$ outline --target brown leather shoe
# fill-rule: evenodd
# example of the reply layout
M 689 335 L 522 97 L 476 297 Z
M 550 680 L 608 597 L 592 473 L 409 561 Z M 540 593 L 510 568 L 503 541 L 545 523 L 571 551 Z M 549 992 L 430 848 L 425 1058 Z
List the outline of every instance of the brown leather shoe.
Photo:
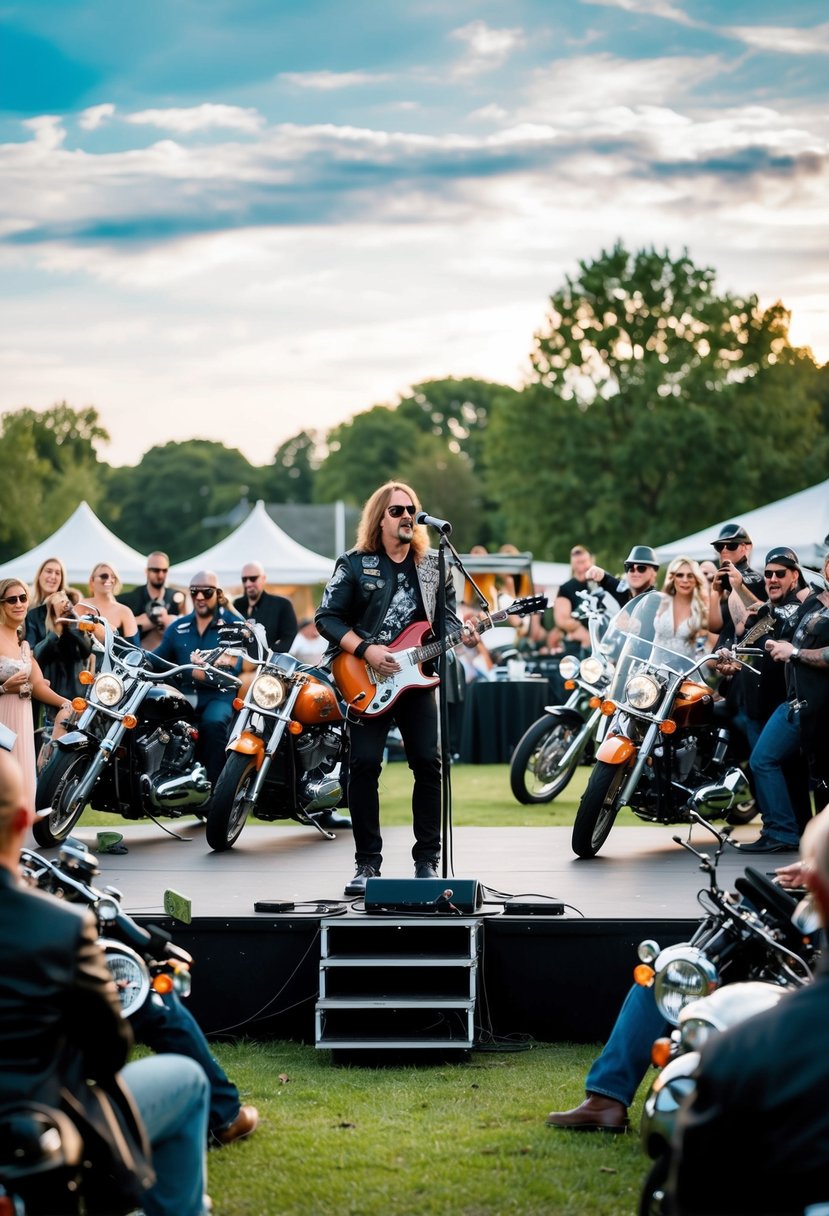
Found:
M 215 1138 L 223 1145 L 228 1145 L 253 1133 L 257 1126 L 259 1119 L 258 1110 L 252 1106 L 241 1106 L 239 1113 L 234 1121 L 227 1127 L 220 1131 L 214 1133 Z
M 545 1120 L 546 1126 L 563 1128 L 577 1131 L 604 1131 L 614 1133 L 623 1133 L 627 1131 L 629 1124 L 626 1107 L 619 1101 L 596 1094 L 588 1094 L 585 1100 L 577 1107 L 565 1112 L 551 1112 Z

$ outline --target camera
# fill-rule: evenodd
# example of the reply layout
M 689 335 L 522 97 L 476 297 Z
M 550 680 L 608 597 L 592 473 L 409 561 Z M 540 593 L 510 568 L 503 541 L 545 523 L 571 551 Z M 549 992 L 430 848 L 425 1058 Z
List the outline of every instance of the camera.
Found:
M 147 605 L 146 613 L 153 626 L 158 626 L 161 618 L 165 611 L 165 605 L 159 601 L 153 601 Z
M 727 573 L 722 573 L 720 581 L 720 587 L 722 591 L 729 591 L 730 593 L 731 586 L 729 577 Z

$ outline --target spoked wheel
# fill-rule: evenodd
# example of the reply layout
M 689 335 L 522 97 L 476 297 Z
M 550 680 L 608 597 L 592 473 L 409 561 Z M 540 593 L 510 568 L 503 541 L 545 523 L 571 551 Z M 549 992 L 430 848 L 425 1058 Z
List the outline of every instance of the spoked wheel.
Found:
M 546 715 L 529 727 L 516 746 L 512 756 L 510 770 L 510 784 L 513 795 L 521 804 L 548 803 L 555 799 L 567 786 L 578 766 L 582 752 L 575 753 L 564 769 L 559 768 L 560 761 L 579 733 L 585 729 L 584 721 L 575 722 L 558 716 Z
M 251 757 L 230 752 L 214 789 L 206 820 L 206 841 L 214 851 L 225 851 L 231 848 L 238 838 L 253 807 L 249 796 L 257 771 L 255 762 Z
M 607 838 L 621 806 L 620 797 L 629 769 L 627 765 L 613 765 L 600 761 L 594 767 L 578 808 L 572 832 L 572 848 L 578 857 L 591 858 L 597 854 Z
M 85 799 L 78 798 L 77 790 L 86 775 L 93 758 L 87 753 L 58 752 L 44 768 L 37 782 L 36 804 L 40 808 L 52 807 L 50 813 L 36 820 L 33 826 L 33 833 L 37 843 L 43 847 L 53 847 L 59 844 L 67 837 L 85 809 Z

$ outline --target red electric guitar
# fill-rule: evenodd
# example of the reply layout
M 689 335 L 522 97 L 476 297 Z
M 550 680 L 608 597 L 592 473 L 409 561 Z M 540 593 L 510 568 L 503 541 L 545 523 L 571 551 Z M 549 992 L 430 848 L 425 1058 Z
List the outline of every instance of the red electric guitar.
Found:
M 400 671 L 386 675 L 379 673 L 364 660 L 343 651 L 333 660 L 332 669 L 335 682 L 350 709 L 362 716 L 373 716 L 387 711 L 402 692 L 411 687 L 429 688 L 438 684 L 439 676 L 424 673 L 423 664 L 462 642 L 465 633 L 462 629 L 442 640 L 423 641 L 432 632 L 429 622 L 417 622 L 406 628 L 388 648 L 400 665 Z M 548 602 L 546 596 L 530 596 L 515 601 L 506 609 L 484 615 L 475 623 L 480 634 L 511 616 L 524 616 L 545 610 Z

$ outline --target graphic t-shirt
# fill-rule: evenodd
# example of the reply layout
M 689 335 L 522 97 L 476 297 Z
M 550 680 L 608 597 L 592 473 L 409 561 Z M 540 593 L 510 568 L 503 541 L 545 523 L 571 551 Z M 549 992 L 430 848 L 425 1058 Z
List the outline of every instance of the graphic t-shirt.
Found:
M 393 577 L 397 580 L 388 609 L 376 635 L 377 641 L 383 644 L 392 643 L 411 623 L 427 620 L 416 571 L 413 555 L 409 553 L 401 564 L 396 566 Z

